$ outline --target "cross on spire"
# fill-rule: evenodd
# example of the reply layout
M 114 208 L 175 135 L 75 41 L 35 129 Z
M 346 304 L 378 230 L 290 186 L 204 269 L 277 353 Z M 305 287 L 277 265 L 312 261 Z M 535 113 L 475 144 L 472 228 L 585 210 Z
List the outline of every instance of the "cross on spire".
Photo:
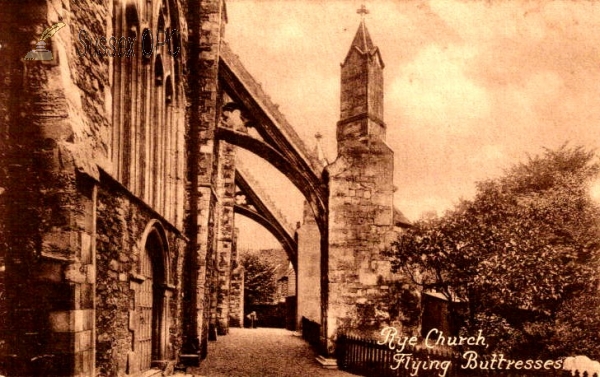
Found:
M 369 14 L 369 10 L 366 8 L 364 4 L 362 4 L 360 8 L 357 11 L 357 13 L 361 15 L 361 18 L 365 18 L 363 17 L 367 14 Z

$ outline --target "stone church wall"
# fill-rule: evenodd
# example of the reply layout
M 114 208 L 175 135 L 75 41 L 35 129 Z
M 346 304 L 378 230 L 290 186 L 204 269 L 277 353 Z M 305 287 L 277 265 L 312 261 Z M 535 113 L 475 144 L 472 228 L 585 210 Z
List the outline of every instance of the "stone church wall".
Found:
M 197 364 L 206 355 L 210 329 L 226 333 L 229 322 L 242 321 L 243 274 L 235 268 L 234 200 L 235 194 L 233 148 L 216 140 L 223 102 L 222 41 L 227 16 L 223 0 L 46 1 L 7 2 L 0 9 L 0 41 L 5 59 L 0 66 L 0 182 L 0 258 L 6 261 L 6 294 L 11 332 L 6 337 L 14 375 L 90 376 L 94 375 L 120 376 L 139 372 L 139 352 L 134 346 L 141 319 L 138 311 L 143 283 L 155 279 L 160 303 L 160 360 L 152 360 L 154 366 L 166 368 L 178 357 Z M 312 253 L 300 256 L 298 279 L 312 283 L 311 291 L 298 287 L 299 309 L 314 320 L 320 319 L 331 347 L 338 329 L 375 326 L 385 321 L 390 289 L 387 285 L 389 266 L 379 253 L 393 238 L 393 154 L 382 139 L 386 129 L 379 120 L 382 109 L 380 66 L 371 66 L 376 81 L 366 89 L 359 71 L 349 70 L 342 107 L 357 110 L 343 116 L 338 131 L 340 158 L 326 170 L 329 178 L 329 206 L 329 229 L 324 221 L 325 207 L 318 215 L 318 222 L 299 230 L 301 248 L 310 248 Z M 79 32 L 85 29 L 92 38 L 136 34 L 139 42 L 142 30 L 156 31 L 161 22 L 180 33 L 181 55 L 176 58 L 165 55 L 135 60 L 124 57 L 111 59 L 90 49 L 84 54 Z M 68 25 L 48 41 L 55 60 L 51 62 L 21 60 L 45 28 L 62 20 Z M 145 238 L 150 230 L 165 254 L 146 252 Z M 149 278 L 141 273 L 142 260 L 151 254 L 155 275 Z M 288 148 L 285 131 L 277 146 Z M 316 207 L 317 191 L 308 198 Z M 367 135 L 374 136 L 353 144 L 353 140 Z M 370 103 L 356 97 L 372 96 Z M 320 228 L 323 238 L 313 237 Z
M 328 255 L 322 266 L 327 272 L 327 278 L 322 287 L 326 292 L 323 308 L 324 331 L 322 335 L 329 354 L 334 351 L 336 337 L 342 332 L 357 332 L 370 333 L 390 324 L 402 315 L 393 304 L 395 300 L 390 284 L 399 277 L 392 277 L 389 260 L 382 252 L 398 237 L 395 220 L 393 175 L 394 171 L 394 153 L 385 142 L 386 126 L 383 120 L 383 63 L 378 48 L 373 44 L 363 18 L 349 51 L 341 67 L 341 84 L 340 119 L 337 124 L 338 158 L 325 168 L 329 189 Z
M 106 131 L 109 125 L 106 109 L 108 84 L 108 61 L 83 60 L 80 65 L 73 63 L 75 52 L 72 33 L 67 29 L 51 38 L 49 48 L 55 57 L 53 62 L 22 62 L 24 55 L 32 49 L 31 43 L 49 25 L 79 15 L 71 26 L 73 32 L 84 24 L 102 33 L 107 33 L 106 24 L 95 19 L 96 15 L 80 8 L 90 4 L 78 3 L 67 9 L 61 2 L 51 7 L 48 2 L 3 3 L 0 39 L 7 48 L 3 50 L 4 61 L 0 68 L 0 92 L 5 93 L 0 104 L 3 114 L 2 138 L 6 143 L 0 164 L 4 191 L 2 250 L 6 261 L 6 294 L 9 308 L 10 331 L 6 337 L 11 375 L 89 375 L 94 368 L 93 299 L 95 289 L 94 236 L 95 181 L 99 176 L 94 160 L 101 161 L 106 158 Z M 107 8 L 97 7 L 99 17 L 108 15 Z
M 136 356 L 133 352 L 134 332 L 131 324 L 136 314 L 132 307 L 136 299 L 132 283 L 139 271 L 141 241 L 146 227 L 154 217 L 151 210 L 132 199 L 118 189 L 117 184 L 102 186 L 98 193 L 97 222 L 97 291 L 96 322 L 97 344 L 97 374 L 102 375 L 119 375 L 132 372 L 132 365 Z M 183 263 L 182 259 L 185 242 L 177 233 L 167 230 L 168 254 L 169 267 L 168 275 L 172 278 L 167 284 L 177 292 L 181 291 Z M 168 318 L 168 335 L 165 360 L 174 361 L 181 347 L 181 308 L 177 300 L 171 300 L 166 310 Z
M 153 200 L 152 209 L 141 201 L 142 192 L 120 180 L 114 167 L 121 159 L 111 160 L 111 140 L 114 127 L 114 65 L 125 61 L 92 53 L 91 48 L 85 55 L 78 35 L 84 29 L 94 42 L 96 36 L 111 36 L 118 33 L 113 22 L 117 8 L 125 2 L 82 1 L 64 1 L 8 2 L 1 7 L 0 39 L 4 61 L 0 68 L 0 111 L 3 121 L 0 127 L 0 223 L 0 259 L 6 260 L 6 295 L 10 312 L 10 331 L 6 336 L 9 359 L 6 363 L 12 366 L 11 375 L 39 375 L 92 376 L 96 360 L 98 374 L 118 375 L 127 372 L 128 351 L 131 347 L 131 272 L 135 270 L 142 234 L 150 219 L 160 219 L 166 228 L 171 278 L 165 291 L 165 304 L 169 317 L 166 358 L 174 360 L 182 342 L 180 286 L 184 243 L 173 225 L 182 228 L 184 206 L 183 161 L 185 116 L 184 77 L 178 76 L 169 100 L 178 99 L 177 107 L 165 122 L 178 131 L 167 138 L 169 144 L 160 146 L 164 157 L 170 151 L 167 162 L 179 161 L 170 172 L 163 166 L 157 166 L 161 175 L 156 181 L 170 194 L 158 193 Z M 22 60 L 45 28 L 60 21 L 67 25 L 48 40 L 48 48 L 56 59 L 48 62 Z M 168 0 L 172 16 L 185 25 L 182 12 L 187 2 Z M 185 31 L 177 22 L 182 41 L 186 39 Z M 137 1 L 143 6 L 151 2 Z
M 328 315 L 336 322 L 330 324 L 330 328 L 351 329 L 377 327 L 386 320 L 388 311 L 387 286 L 382 283 L 391 278 L 388 260 L 380 254 L 394 239 L 396 234 L 393 230 L 393 196 L 394 188 L 392 184 L 393 154 L 383 142 L 372 141 L 369 146 L 357 144 L 346 149 L 343 156 L 327 168 L 330 174 L 330 195 L 329 270 L 330 298 Z
M 239 266 L 232 270 L 230 290 L 229 313 L 229 327 L 243 327 L 244 317 L 244 270 L 242 266 Z

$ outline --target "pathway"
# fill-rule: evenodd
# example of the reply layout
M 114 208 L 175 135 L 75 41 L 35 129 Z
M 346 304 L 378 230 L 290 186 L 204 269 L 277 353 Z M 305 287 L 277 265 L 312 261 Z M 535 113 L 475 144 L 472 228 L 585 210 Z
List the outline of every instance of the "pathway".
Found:
M 197 377 L 201 376 L 212 377 L 303 377 L 307 376 L 316 377 L 355 377 L 355 375 L 337 370 L 331 370 L 323 369 L 315 360 L 316 354 L 302 338 L 295 336 L 293 332 L 282 329 L 263 328 L 251 329 L 231 328 L 228 335 L 219 337 L 217 341 L 209 343 L 207 360 L 202 361 L 200 367 L 188 372 Z

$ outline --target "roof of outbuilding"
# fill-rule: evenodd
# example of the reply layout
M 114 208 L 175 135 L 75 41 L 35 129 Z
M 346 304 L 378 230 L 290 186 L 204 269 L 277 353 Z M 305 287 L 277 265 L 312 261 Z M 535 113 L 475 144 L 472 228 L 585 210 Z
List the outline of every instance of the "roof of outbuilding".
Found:
M 412 225 L 411 221 L 401 212 L 398 208 L 394 207 L 393 221 L 395 226 L 406 228 L 407 227 L 411 227 Z

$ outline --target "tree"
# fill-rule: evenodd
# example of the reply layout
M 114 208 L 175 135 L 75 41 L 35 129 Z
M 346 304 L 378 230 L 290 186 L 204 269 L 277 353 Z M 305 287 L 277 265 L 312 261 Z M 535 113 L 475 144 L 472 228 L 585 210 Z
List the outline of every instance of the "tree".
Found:
M 277 288 L 277 284 L 275 278 L 275 269 L 277 268 L 267 261 L 262 259 L 257 254 L 247 254 L 242 256 L 241 263 L 245 270 L 244 281 L 244 303 L 249 307 L 260 304 L 269 304 L 273 303 L 274 298 Z
M 596 303 L 598 298 L 599 228 L 600 210 L 589 194 L 589 183 L 598 176 L 600 167 L 594 153 L 580 147 L 570 148 L 565 145 L 556 150 L 545 150 L 543 155 L 529 158 L 527 162 L 514 166 L 500 178 L 479 183 L 474 200 L 464 200 L 445 216 L 420 221 L 391 246 L 392 264 L 395 271 L 402 271 L 425 289 L 436 289 L 450 299 L 456 297 L 468 303 L 469 311 L 464 321 L 463 331 L 481 330 L 495 341 L 491 349 L 533 356 L 564 356 L 564 352 L 578 352 L 599 337 L 596 333 L 583 336 L 567 346 L 558 346 L 561 332 L 583 325 L 598 329 L 598 315 L 593 316 L 580 298 L 585 297 Z

